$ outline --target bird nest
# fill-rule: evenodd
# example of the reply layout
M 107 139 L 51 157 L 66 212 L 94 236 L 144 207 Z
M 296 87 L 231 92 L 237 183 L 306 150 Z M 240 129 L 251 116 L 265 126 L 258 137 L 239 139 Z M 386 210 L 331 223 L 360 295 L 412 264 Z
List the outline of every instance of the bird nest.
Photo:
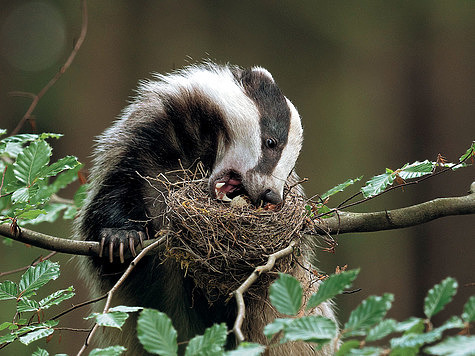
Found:
M 236 197 L 230 204 L 210 198 L 207 178 L 196 179 L 196 174 L 192 175 L 186 174 L 182 181 L 172 183 L 167 180 L 158 180 L 168 188 L 163 196 L 167 210 L 165 216 L 173 234 L 167 241 L 166 257 L 175 259 L 180 265 L 186 275 L 192 278 L 196 286 L 203 290 L 211 304 L 220 296 L 227 297 L 246 280 L 256 267 L 266 263 L 269 255 L 285 248 L 293 241 L 300 242 L 305 219 L 304 198 L 296 189 L 285 188 L 283 204 L 255 207 L 242 197 Z M 259 278 L 249 291 L 250 295 L 257 295 L 275 279 L 277 273 L 266 273 Z M 278 260 L 272 272 L 291 272 L 294 256 L 290 255 Z

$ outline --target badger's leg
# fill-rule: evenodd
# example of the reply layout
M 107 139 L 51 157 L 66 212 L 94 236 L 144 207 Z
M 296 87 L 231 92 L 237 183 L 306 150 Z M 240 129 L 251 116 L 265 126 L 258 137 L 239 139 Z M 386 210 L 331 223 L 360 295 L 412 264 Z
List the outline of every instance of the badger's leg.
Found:
M 101 243 L 100 258 L 100 264 L 112 264 L 116 262 L 125 263 L 125 256 L 133 257 L 135 253 L 135 247 L 147 237 L 147 213 L 144 202 L 141 188 L 143 184 L 142 179 L 134 166 L 120 169 L 120 165 L 126 165 L 126 162 L 119 162 L 118 167 L 107 174 L 100 185 L 93 185 L 96 189 L 91 192 L 82 214 L 80 226 L 86 240 L 97 241 Z M 127 251 L 132 252 L 128 256 Z

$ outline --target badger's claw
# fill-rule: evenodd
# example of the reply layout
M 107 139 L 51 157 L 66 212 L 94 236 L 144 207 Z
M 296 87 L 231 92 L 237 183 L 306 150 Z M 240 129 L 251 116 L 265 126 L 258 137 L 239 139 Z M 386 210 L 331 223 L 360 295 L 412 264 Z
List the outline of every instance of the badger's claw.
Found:
M 100 241 L 99 258 L 108 257 L 108 262 L 111 263 L 117 262 L 117 256 L 120 263 L 125 263 L 127 254 L 128 251 L 133 258 L 137 255 L 135 248 L 138 245 L 142 246 L 145 236 L 145 232 L 136 230 L 112 228 L 105 228 L 101 230 L 100 237 Z
M 131 238 L 129 234 L 128 242 L 129 240 L 129 248 L 131 252 L 133 257 L 136 257 L 137 254 L 136 253 L 134 243 L 135 242 L 132 236 Z M 141 241 L 139 241 L 140 245 L 142 245 Z

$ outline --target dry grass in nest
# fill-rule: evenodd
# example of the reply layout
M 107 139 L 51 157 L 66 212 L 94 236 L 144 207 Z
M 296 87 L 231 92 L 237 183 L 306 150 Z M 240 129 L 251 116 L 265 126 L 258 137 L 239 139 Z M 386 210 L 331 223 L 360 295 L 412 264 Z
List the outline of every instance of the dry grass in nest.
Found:
M 171 183 L 167 180 L 158 180 L 168 188 L 164 196 L 167 209 L 166 216 L 173 231 L 178 232 L 167 242 L 167 256 L 177 260 L 186 274 L 192 278 L 197 286 L 205 291 L 210 303 L 220 296 L 227 297 L 243 283 L 256 267 L 265 264 L 269 255 L 286 247 L 294 240 L 300 241 L 302 227 L 304 222 L 305 200 L 296 190 L 291 189 L 286 191 L 284 204 L 278 208 L 274 206 L 269 209 L 255 207 L 249 204 L 239 207 L 210 198 L 208 191 L 208 180 L 187 172 L 182 182 Z M 273 276 L 266 274 L 260 277 L 250 290 L 250 294 L 262 294 L 256 292 L 268 287 L 275 277 L 275 272 Z M 290 256 L 279 260 L 274 268 L 276 272 L 291 272 L 292 256 Z

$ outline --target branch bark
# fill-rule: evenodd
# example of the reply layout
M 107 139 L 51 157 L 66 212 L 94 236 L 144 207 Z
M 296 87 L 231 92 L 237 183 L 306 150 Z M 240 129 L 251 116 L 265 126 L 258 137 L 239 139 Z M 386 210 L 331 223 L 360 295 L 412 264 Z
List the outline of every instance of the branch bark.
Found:
M 0 224 L 0 235 L 21 242 L 37 247 L 52 251 L 76 255 L 83 255 L 99 257 L 100 243 L 93 241 L 80 241 L 57 237 L 41 233 L 25 228 L 21 228 L 21 232 L 17 234 L 11 229 L 9 223 Z M 157 239 L 145 240 L 142 247 L 138 246 L 135 251 L 138 253 L 156 241 Z
M 330 218 L 322 220 L 321 224 L 316 226 L 322 230 L 320 231 L 332 234 L 339 233 L 370 232 L 404 228 L 421 224 L 446 216 L 456 215 L 475 214 L 475 181 L 471 187 L 471 191 L 469 195 L 460 197 L 439 198 L 419 204 L 398 209 L 366 213 L 361 213 L 339 212 Z

